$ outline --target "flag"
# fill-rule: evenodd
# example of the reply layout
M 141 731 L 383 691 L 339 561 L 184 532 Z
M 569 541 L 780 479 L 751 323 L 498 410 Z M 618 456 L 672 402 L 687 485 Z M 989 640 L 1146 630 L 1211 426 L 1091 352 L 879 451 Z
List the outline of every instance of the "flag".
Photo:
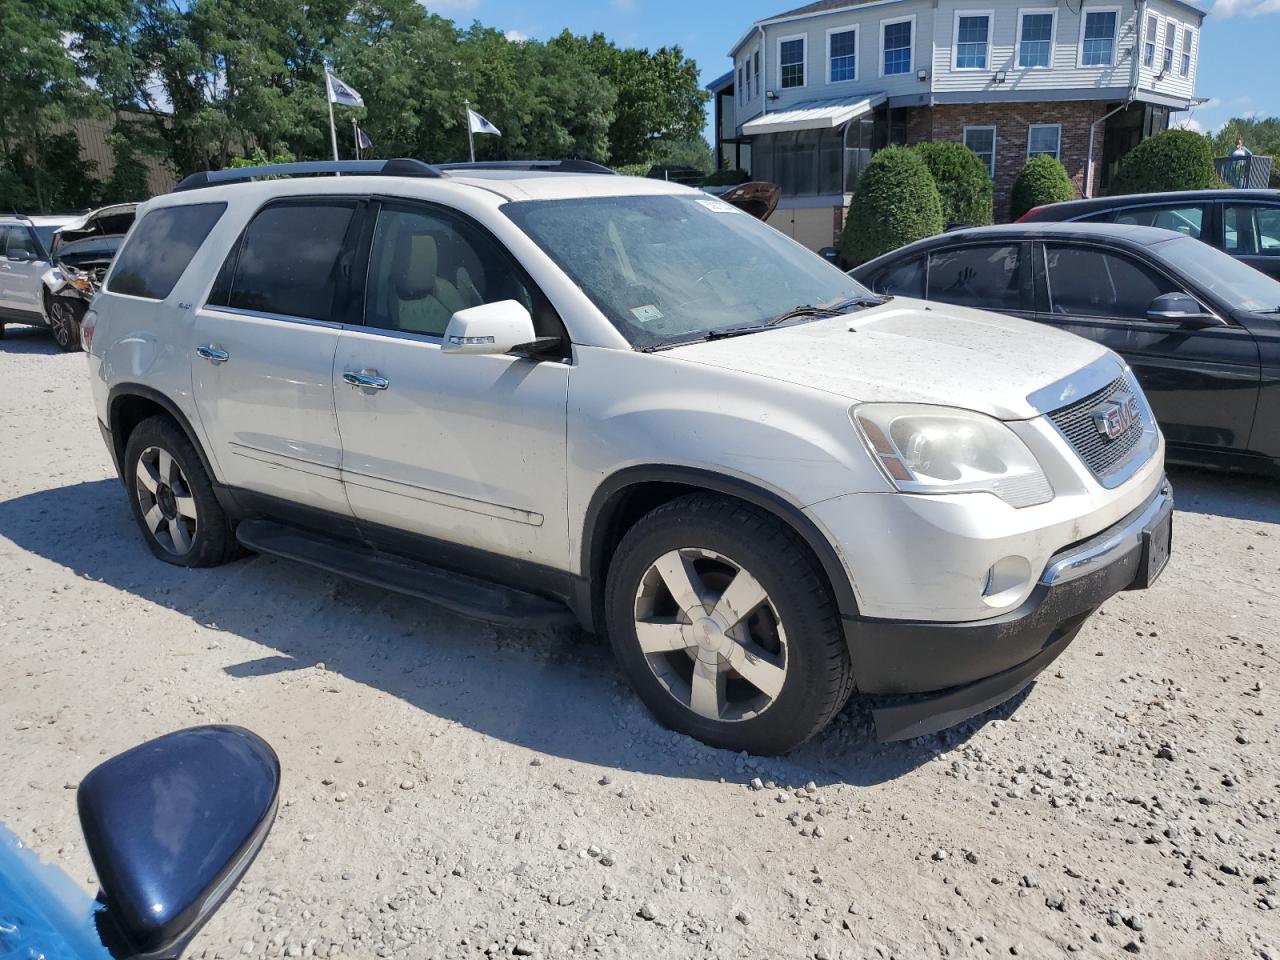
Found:
M 364 101 L 358 92 L 334 75 L 326 73 L 328 92 L 328 98 L 331 103 L 357 107 L 365 107 Z
M 467 109 L 471 133 L 501 136 L 500 130 L 485 118 L 473 110 Z
M 363 129 L 357 126 L 356 133 L 357 145 L 362 150 L 368 150 L 372 148 L 373 144 Z

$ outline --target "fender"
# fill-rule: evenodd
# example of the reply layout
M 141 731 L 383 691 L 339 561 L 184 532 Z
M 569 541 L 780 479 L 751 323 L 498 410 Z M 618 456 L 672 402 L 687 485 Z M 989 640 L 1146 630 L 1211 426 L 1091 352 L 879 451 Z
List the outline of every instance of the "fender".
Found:
M 602 559 L 604 535 L 621 500 L 620 494 L 630 487 L 647 483 L 674 483 L 724 494 L 748 502 L 769 512 L 792 528 L 806 543 L 816 556 L 831 586 L 841 617 L 856 617 L 858 613 L 853 588 L 843 563 L 826 535 L 800 508 L 776 494 L 749 481 L 694 467 L 654 464 L 627 467 L 608 476 L 593 493 L 584 518 L 580 560 L 584 578 L 592 581 Z
M 124 477 L 123 456 L 126 440 L 121 434 L 119 427 L 119 406 L 121 401 L 134 397 L 145 399 L 158 405 L 176 421 L 195 450 L 207 475 L 217 491 L 221 485 L 204 449 L 187 417 L 170 398 L 156 390 L 142 384 L 123 382 L 112 387 L 109 392 L 107 407 L 110 422 L 108 426 L 112 437 L 112 450 L 122 482 Z

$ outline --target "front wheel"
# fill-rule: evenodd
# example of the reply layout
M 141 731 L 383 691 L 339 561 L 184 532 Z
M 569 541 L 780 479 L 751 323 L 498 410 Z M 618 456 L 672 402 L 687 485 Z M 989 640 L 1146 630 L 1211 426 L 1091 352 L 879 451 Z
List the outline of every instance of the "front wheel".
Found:
M 47 311 L 51 333 L 58 346 L 65 352 L 75 352 L 81 349 L 80 331 L 81 319 L 85 311 L 85 303 L 63 297 L 51 296 L 47 298 Z
M 608 572 L 605 620 L 612 645 L 634 689 L 663 724 L 717 747 L 766 755 L 787 752 L 821 730 L 846 702 L 853 685 L 850 660 L 831 590 L 812 553 L 794 531 L 769 513 L 738 500 L 698 493 L 663 504 L 644 517 L 624 536 Z

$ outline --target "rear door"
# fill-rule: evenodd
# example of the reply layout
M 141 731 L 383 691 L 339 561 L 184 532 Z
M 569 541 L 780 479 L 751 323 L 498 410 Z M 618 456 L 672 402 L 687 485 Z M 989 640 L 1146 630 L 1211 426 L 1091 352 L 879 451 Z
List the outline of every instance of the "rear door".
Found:
M 1159 294 L 1187 291 L 1163 270 L 1128 251 L 1066 242 L 1043 242 L 1036 258 L 1040 310 L 1036 316 L 1043 322 L 1099 342 L 1125 357 L 1138 379 L 1169 442 L 1209 449 L 1246 449 L 1258 395 L 1260 370 L 1257 343 L 1247 330 L 1233 323 L 1198 329 L 1173 321 L 1148 319 L 1146 310 Z
M 343 330 L 334 369 L 335 404 L 342 441 L 342 473 L 351 507 L 370 541 L 447 566 L 467 567 L 477 555 L 499 555 L 529 565 L 568 569 L 567 489 L 565 485 L 568 361 L 535 362 L 515 356 L 442 354 L 441 339 L 453 311 L 512 298 L 531 310 L 538 336 L 559 336 L 567 352 L 568 339 L 553 308 L 501 243 L 477 222 L 441 205 L 387 200 L 381 206 L 371 238 L 363 324 Z M 346 375 L 377 377 L 378 388 L 348 384 Z M 518 566 L 495 579 L 519 579 Z
M 253 216 L 224 263 L 207 302 L 196 310 L 194 352 L 191 358 L 192 387 L 199 416 L 225 482 L 248 502 L 257 502 L 264 512 L 312 524 L 324 515 L 350 516 L 340 477 L 340 446 L 333 402 L 333 362 L 349 296 L 354 248 L 365 203 L 349 198 L 291 198 L 268 203 Z
M 1263 272 L 1280 279 L 1280 204 L 1268 204 L 1244 202 L 1224 202 L 1222 206 L 1223 218 L 1223 249 L 1229 254 Z
M 969 243 L 932 249 L 927 257 L 927 299 L 1032 319 L 1035 313 L 1031 292 L 1030 243 L 1013 240 L 1004 242 Z

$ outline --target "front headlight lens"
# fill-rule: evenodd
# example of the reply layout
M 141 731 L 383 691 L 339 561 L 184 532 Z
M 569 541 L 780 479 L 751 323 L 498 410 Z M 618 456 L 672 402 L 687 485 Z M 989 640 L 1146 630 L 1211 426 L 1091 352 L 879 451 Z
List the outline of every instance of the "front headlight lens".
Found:
M 903 492 L 941 494 L 968 492 L 990 492 L 1016 508 L 1049 502 L 1055 494 L 1038 461 L 1020 438 L 1001 421 L 975 412 L 947 407 L 910 404 L 863 404 L 850 409 L 852 420 L 891 481 Z

